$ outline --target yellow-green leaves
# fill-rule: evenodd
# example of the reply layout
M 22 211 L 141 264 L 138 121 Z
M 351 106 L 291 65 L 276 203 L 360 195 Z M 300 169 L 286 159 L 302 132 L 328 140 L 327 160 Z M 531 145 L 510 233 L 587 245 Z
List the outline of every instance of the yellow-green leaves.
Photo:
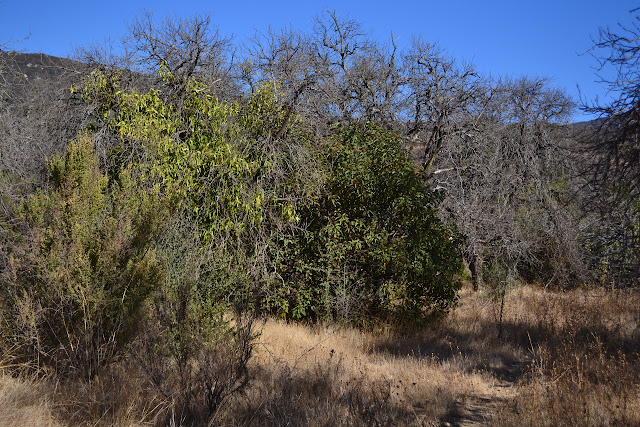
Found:
M 262 144 L 280 130 L 293 129 L 299 125 L 299 119 L 285 106 L 277 104 L 278 84 L 264 85 L 243 104 L 236 102 L 221 102 L 211 94 L 207 86 L 195 80 L 189 81 L 179 105 L 163 97 L 159 91 L 153 89 L 145 93 L 120 91 L 117 77 L 94 73 L 85 83 L 84 93 L 87 98 L 102 102 L 99 108 L 104 123 L 121 138 L 125 153 L 128 146 L 142 146 L 147 160 L 139 165 L 151 180 L 155 180 L 177 192 L 186 204 L 201 220 L 204 234 L 213 236 L 218 232 L 238 232 L 263 222 L 267 204 L 275 203 L 276 196 L 268 196 L 260 181 L 262 176 L 271 173 L 277 160 L 266 155 Z M 292 204 L 281 206 L 282 218 L 287 222 L 296 222 L 298 217 Z M 160 75 L 165 81 L 172 78 L 168 70 L 161 68 Z

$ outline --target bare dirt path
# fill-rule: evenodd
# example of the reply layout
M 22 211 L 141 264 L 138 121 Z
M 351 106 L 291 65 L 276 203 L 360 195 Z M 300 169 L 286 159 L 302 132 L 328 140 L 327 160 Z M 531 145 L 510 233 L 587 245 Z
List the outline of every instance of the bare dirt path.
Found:
M 456 402 L 456 403 L 442 424 L 443 426 L 460 427 L 481 426 L 488 425 L 504 404 L 509 400 L 513 399 L 517 394 L 517 384 L 527 370 L 531 361 L 529 360 L 523 360 L 504 365 L 501 369 L 492 371 L 492 375 L 495 379 L 484 393 L 469 396 Z
M 502 381 L 496 383 L 488 392 L 480 395 L 470 396 L 463 400 L 456 402 L 456 406 L 452 410 L 449 415 L 443 422 L 443 426 L 460 427 L 481 426 L 489 424 L 492 419 L 499 410 L 502 404 L 516 395 L 515 384 L 507 381 Z

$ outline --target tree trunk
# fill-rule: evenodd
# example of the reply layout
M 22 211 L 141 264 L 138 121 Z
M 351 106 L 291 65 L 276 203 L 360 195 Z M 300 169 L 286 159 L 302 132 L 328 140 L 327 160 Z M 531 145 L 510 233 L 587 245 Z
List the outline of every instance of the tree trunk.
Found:
M 474 255 L 470 263 L 469 268 L 470 268 L 473 290 L 473 291 L 477 291 L 483 283 L 482 276 L 482 260 L 479 255 Z

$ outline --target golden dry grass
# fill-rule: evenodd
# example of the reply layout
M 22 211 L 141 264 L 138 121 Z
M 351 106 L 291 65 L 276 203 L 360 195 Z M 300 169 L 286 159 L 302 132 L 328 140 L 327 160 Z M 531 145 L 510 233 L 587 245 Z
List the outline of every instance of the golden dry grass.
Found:
M 116 363 L 102 375 L 88 382 L 70 380 L 61 382 L 50 376 L 39 378 L 33 374 L 30 378 L 14 377 L 7 374 L 0 374 L 0 427 L 9 426 L 112 426 L 116 425 L 126 427 L 155 425 L 167 405 L 150 390 L 144 376 L 126 363 Z
M 459 305 L 449 314 L 423 330 L 403 333 L 396 331 L 363 332 L 353 328 L 330 325 L 305 325 L 270 319 L 263 324 L 250 365 L 251 382 L 244 392 L 227 400 L 212 422 L 216 425 L 312 425 L 535 425 L 640 425 L 640 294 L 632 290 L 582 289 L 559 293 L 524 285 L 506 292 L 502 320 L 500 324 L 500 303 L 485 293 L 463 289 Z M 169 405 L 146 384 L 142 372 L 123 362 L 112 369 L 111 375 L 90 384 L 64 385 L 0 377 L 0 425 L 151 425 L 166 418 Z
M 3 374 L 0 378 L 0 426 L 4 427 L 17 426 L 55 427 L 63 425 L 54 417 L 52 405 L 48 397 L 50 394 L 44 383 L 39 382 L 32 380 L 25 380 L 11 377 Z
M 258 374 L 258 384 L 264 383 L 273 388 L 255 386 L 248 393 L 244 409 L 248 420 L 259 420 L 276 426 L 291 420 L 295 425 L 303 418 L 311 425 L 330 425 L 338 420 L 344 424 L 377 424 L 394 423 L 422 425 L 437 424 L 459 400 L 464 400 L 467 395 L 490 387 L 491 377 L 475 372 L 463 372 L 455 360 L 443 360 L 432 357 L 417 357 L 393 354 L 375 349 L 377 341 L 389 335 L 372 335 L 353 329 L 328 326 L 306 326 L 269 319 L 263 328 L 253 365 Z M 305 399 L 299 399 L 291 405 L 286 405 L 290 400 L 281 398 L 280 394 L 295 396 L 295 389 L 305 388 L 313 390 Z M 321 404 L 326 399 L 326 408 L 314 411 L 313 404 Z
M 599 426 L 604 425 L 640 425 L 640 296 L 637 290 L 578 290 L 562 293 L 546 293 L 528 288 L 522 288 L 519 295 L 514 295 L 517 316 L 515 324 L 519 330 L 531 329 L 534 334 L 532 347 L 533 359 L 525 379 L 518 384 L 516 396 L 508 402 L 495 420 L 496 425 L 510 426 L 514 424 L 536 426 L 569 425 Z

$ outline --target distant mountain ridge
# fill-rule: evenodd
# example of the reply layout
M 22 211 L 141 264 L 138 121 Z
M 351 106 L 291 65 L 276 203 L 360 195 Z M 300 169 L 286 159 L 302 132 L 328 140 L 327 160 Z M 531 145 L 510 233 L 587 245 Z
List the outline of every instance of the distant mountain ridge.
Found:
M 48 80 L 57 79 L 66 74 L 70 73 L 80 75 L 81 71 L 86 71 L 87 68 L 86 64 L 66 58 L 62 58 L 40 53 L 4 52 L 0 50 L 0 79 L 6 83 L 17 84 L 34 83 L 41 80 Z

